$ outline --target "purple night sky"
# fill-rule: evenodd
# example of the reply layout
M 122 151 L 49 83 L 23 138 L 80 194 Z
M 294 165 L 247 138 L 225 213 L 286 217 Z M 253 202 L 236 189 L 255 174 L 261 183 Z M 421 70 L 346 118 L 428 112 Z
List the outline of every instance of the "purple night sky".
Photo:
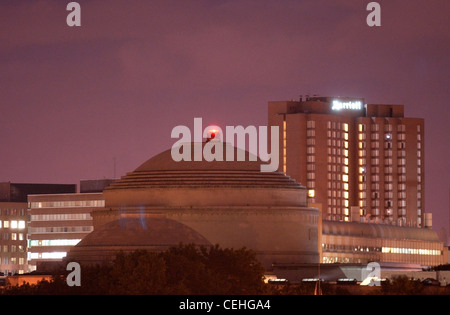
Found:
M 81 27 L 70 27 L 66 24 L 68 0 L 1 0 L 0 8 L 0 181 L 43 183 L 78 183 L 82 179 L 113 178 L 115 158 L 117 178 L 131 171 L 152 156 L 171 147 L 176 140 L 170 137 L 171 129 L 178 125 L 192 126 L 194 117 L 202 117 L 204 124 L 256 126 L 267 125 L 267 101 L 298 99 L 299 94 L 364 97 L 367 103 L 405 104 L 405 117 L 425 118 L 426 148 L 426 212 L 432 212 L 435 230 L 449 226 L 449 152 L 450 116 L 448 107 L 450 58 L 450 0 L 403 0 L 377 1 L 381 6 L 381 27 L 369 27 L 366 23 L 368 0 L 252 0 L 205 0 L 155 1 L 141 0 L 77 1 L 81 6 Z

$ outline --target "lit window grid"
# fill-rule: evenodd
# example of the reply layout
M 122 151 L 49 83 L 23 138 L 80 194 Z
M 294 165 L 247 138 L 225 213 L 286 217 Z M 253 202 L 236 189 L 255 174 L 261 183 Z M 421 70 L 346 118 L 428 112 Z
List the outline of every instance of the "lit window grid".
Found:
M 349 221 L 349 179 L 348 175 L 349 155 L 349 137 L 348 133 L 349 127 L 347 123 L 328 121 L 327 124 L 327 130 L 328 176 L 328 184 L 327 215 L 328 219 Z
M 26 228 L 26 222 L 23 220 L 0 220 L 0 229 L 17 229 L 22 230 Z
M 306 150 L 307 156 L 307 195 L 309 204 L 315 202 L 315 145 L 315 121 L 310 119 L 307 123 L 307 146 Z

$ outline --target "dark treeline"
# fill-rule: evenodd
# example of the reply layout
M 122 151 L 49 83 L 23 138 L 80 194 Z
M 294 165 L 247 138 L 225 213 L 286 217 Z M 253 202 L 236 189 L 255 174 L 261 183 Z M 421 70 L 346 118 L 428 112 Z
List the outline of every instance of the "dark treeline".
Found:
M 158 253 L 140 250 L 127 254 L 119 253 L 113 263 L 93 266 L 81 265 L 81 286 L 68 286 L 66 278 L 70 271 L 61 270 L 56 272 L 50 281 L 44 280 L 35 285 L 25 284 L 7 287 L 3 290 L 3 294 L 61 294 L 120 295 L 129 294 L 176 295 L 233 294 L 266 294 L 270 288 L 263 283 L 264 268 L 257 260 L 254 252 L 244 248 L 236 250 L 232 249 L 223 249 L 218 246 L 206 247 L 199 247 L 192 245 L 180 245 Z

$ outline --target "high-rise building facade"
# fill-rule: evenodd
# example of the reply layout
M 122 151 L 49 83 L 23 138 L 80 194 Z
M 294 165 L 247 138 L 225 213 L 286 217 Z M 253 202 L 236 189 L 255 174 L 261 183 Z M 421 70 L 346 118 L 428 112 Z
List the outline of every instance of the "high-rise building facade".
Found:
M 307 187 L 309 203 L 322 203 L 322 216 L 323 220 L 342 221 L 356 220 L 362 222 L 387 223 L 402 226 L 424 227 L 424 119 L 404 117 L 404 105 L 388 105 L 366 104 L 363 99 L 335 97 L 309 97 L 298 101 L 287 101 L 269 102 L 268 121 L 270 126 L 279 126 L 280 160 L 279 169 Z

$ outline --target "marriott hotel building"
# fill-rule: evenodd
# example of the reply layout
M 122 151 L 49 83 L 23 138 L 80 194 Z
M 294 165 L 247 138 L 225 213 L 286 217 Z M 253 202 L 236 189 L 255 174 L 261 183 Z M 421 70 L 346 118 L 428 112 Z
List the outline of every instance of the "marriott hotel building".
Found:
M 277 102 L 269 102 L 269 125 L 279 126 L 280 134 L 280 170 L 307 187 L 309 203 L 322 203 L 323 219 L 337 221 L 350 221 L 352 211 L 357 211 L 362 220 L 378 221 L 404 226 L 422 227 L 425 223 L 424 208 L 424 120 L 419 118 L 404 118 L 404 105 L 385 105 L 365 104 L 364 99 L 316 97 L 299 101 Z
M 296 101 L 275 101 L 268 104 L 268 125 L 279 127 L 280 158 L 279 169 L 306 187 L 308 203 L 320 208 L 322 214 L 321 261 L 325 263 L 381 261 L 408 262 L 435 265 L 445 260 L 446 254 L 438 240 L 436 233 L 432 230 L 431 213 L 425 213 L 424 182 L 424 120 L 420 118 L 405 118 L 403 105 L 366 104 L 363 99 L 336 97 L 309 97 Z

